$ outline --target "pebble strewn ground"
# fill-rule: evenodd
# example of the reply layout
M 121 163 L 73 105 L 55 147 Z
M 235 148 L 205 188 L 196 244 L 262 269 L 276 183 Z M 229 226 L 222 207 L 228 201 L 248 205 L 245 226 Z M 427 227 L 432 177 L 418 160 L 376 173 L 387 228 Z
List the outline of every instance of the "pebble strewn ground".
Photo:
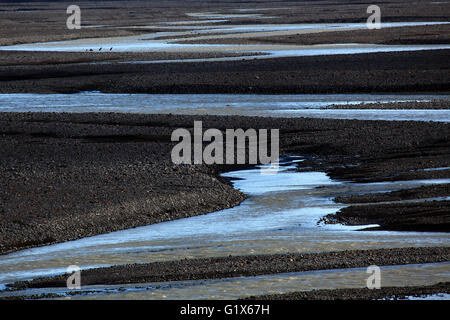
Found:
M 218 175 L 220 172 L 237 169 L 235 166 L 175 165 L 171 161 L 171 133 L 176 128 L 192 128 L 195 120 L 203 120 L 203 129 L 250 128 L 280 128 L 281 154 L 305 155 L 309 158 L 299 165 L 299 170 L 320 170 L 328 172 L 332 178 L 359 181 L 404 180 L 422 178 L 449 178 L 449 170 L 421 171 L 416 169 L 445 167 L 448 163 L 448 124 L 434 123 L 309 119 L 289 119 L 246 117 L 139 115 L 108 113 L 71 114 L 67 113 L 0 113 L 1 130 L 0 135 L 0 170 L 0 193 L 2 200 L 0 228 L 0 252 L 4 253 L 28 247 L 76 239 L 92 235 L 215 211 L 239 204 L 246 197 Z M 416 204 L 419 211 L 422 205 Z

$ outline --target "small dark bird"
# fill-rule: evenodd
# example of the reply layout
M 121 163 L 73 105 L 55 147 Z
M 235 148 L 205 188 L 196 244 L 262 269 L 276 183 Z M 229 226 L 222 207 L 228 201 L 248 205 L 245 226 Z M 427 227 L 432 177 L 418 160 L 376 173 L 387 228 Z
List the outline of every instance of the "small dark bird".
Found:
M 112 50 L 112 46 L 109 50 L 110 52 Z
M 100 47 L 99 50 L 100 51 L 103 49 Z

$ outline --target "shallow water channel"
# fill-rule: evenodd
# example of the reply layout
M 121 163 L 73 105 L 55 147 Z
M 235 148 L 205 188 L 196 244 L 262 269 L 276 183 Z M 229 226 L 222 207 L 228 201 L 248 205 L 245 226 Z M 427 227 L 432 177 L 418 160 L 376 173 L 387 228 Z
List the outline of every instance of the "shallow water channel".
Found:
M 156 60 L 140 61 L 144 63 L 188 62 L 203 61 L 229 61 L 247 59 L 256 59 L 307 56 L 349 54 L 427 50 L 450 49 L 450 45 L 443 44 L 423 45 L 386 45 L 351 43 L 333 43 L 313 45 L 273 44 L 258 43 L 254 44 L 247 43 L 244 39 L 257 37 L 295 35 L 322 32 L 358 30 L 367 28 L 366 23 L 293 24 L 263 24 L 241 25 L 237 24 L 225 25 L 178 25 L 174 21 L 174 25 L 156 24 L 145 26 L 134 26 L 116 27 L 126 29 L 132 28 L 147 29 L 148 33 L 130 36 L 80 39 L 63 41 L 45 42 L 0 46 L 0 50 L 41 51 L 51 51 L 74 52 L 86 51 L 139 52 L 187 52 L 254 53 L 262 53 L 266 55 L 255 55 L 219 58 L 180 59 L 158 61 Z M 389 28 L 446 24 L 450 22 L 433 22 L 401 22 L 383 23 L 383 28 Z M 241 44 L 238 40 L 235 44 L 208 44 L 205 40 L 234 38 L 242 39 Z M 179 31 L 163 31 L 153 32 L 152 30 L 166 29 L 171 30 L 175 29 Z M 131 63 L 140 63 L 135 61 Z
M 424 102 L 436 100 L 449 101 L 450 95 L 427 95 L 413 94 L 409 95 L 381 94 L 327 94 L 313 95 L 303 94 L 281 95 L 244 94 L 118 94 L 95 92 L 85 92 L 74 94 L 0 94 L 0 112 L 115 112 L 161 114 L 171 113 L 176 114 L 234 115 L 249 116 L 296 117 L 373 120 L 405 120 L 450 122 L 450 110 L 376 110 L 354 109 L 324 109 L 333 105 L 351 105 L 365 103 L 416 102 Z
M 367 226 L 350 227 L 339 225 L 325 225 L 318 222 L 324 215 L 335 212 L 344 206 L 332 201 L 335 196 L 353 193 L 378 192 L 414 187 L 429 183 L 449 183 L 449 179 L 377 183 L 350 183 L 332 180 L 323 172 L 296 172 L 295 164 L 303 160 L 300 156 L 283 159 L 278 170 L 263 174 L 260 168 L 230 172 L 223 175 L 233 180 L 234 186 L 250 196 L 242 204 L 233 208 L 198 216 L 110 233 L 58 244 L 24 250 L 6 255 L 0 256 L 0 284 L 47 275 L 64 273 L 69 265 L 77 265 L 83 268 L 88 268 L 118 264 L 141 263 L 198 257 L 296 252 L 319 252 L 341 250 L 428 246 L 447 246 L 450 240 L 450 235 L 443 233 L 375 231 L 357 231 Z M 147 298 L 233 298 L 244 294 L 262 294 L 274 291 L 281 292 L 292 290 L 328 287 L 365 286 L 366 272 L 360 269 L 322 271 L 221 280 L 176 282 L 163 284 L 149 284 L 143 287 L 139 285 L 126 286 L 126 292 L 137 298 L 143 295 Z M 416 285 L 450 280 L 450 263 L 428 265 L 389 267 L 391 276 L 384 278 L 385 284 L 398 285 L 402 282 Z M 124 289 L 117 290 L 121 286 L 97 286 L 82 289 L 98 289 L 99 294 L 124 294 Z M 31 290 L 12 294 L 27 294 L 47 292 L 62 293 L 64 289 L 45 289 L 45 291 Z M 173 293 L 156 290 L 163 288 Z M 12 293 L 0 292 L 0 296 Z

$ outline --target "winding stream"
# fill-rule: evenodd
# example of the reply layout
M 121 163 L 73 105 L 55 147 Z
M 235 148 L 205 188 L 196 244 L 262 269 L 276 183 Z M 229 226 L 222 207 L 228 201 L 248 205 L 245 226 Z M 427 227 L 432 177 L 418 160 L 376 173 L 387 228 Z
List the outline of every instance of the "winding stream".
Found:
M 290 157 L 281 162 L 279 171 L 270 175 L 262 175 L 259 168 L 225 173 L 226 177 L 233 179 L 234 186 L 249 195 L 248 199 L 236 207 L 204 215 L 120 231 L 53 245 L 24 250 L 6 255 L 0 256 L 0 284 L 47 275 L 65 273 L 66 267 L 74 264 L 86 268 L 117 264 L 140 263 L 198 257 L 295 252 L 319 252 L 340 250 L 449 245 L 450 235 L 443 233 L 374 231 L 356 231 L 368 226 L 353 227 L 338 225 L 325 225 L 318 223 L 320 218 L 343 207 L 331 201 L 335 196 L 361 192 L 380 192 L 414 187 L 429 183 L 450 183 L 449 179 L 377 183 L 350 183 L 331 180 L 326 174 L 319 172 L 298 172 L 294 169 L 297 162 L 302 161 L 302 157 Z M 241 288 L 241 281 L 253 288 L 245 293 L 260 294 L 267 293 L 267 282 L 277 282 L 276 290 L 285 292 L 302 282 L 313 283 L 319 279 L 324 279 L 320 272 L 289 275 L 275 275 L 244 279 L 218 280 L 201 282 L 202 286 L 190 284 L 181 289 L 172 283 L 164 284 L 177 292 L 181 290 L 184 295 L 172 297 L 196 298 L 233 297 L 238 293 L 223 296 L 222 292 L 228 287 Z M 427 279 L 432 282 L 448 280 L 450 273 L 450 264 L 432 264 L 417 267 L 411 266 L 398 267 L 404 271 L 409 283 L 419 284 Z M 364 286 L 364 282 L 355 279 L 367 276 L 360 270 L 325 270 L 329 280 L 309 286 L 315 288 L 331 286 L 331 279 L 341 278 L 343 284 Z M 110 293 L 114 286 L 100 286 L 100 294 Z M 159 292 L 145 289 L 145 293 L 155 298 L 162 298 Z M 140 286 L 133 285 L 129 290 L 135 294 L 143 294 Z M 410 277 L 411 272 L 421 274 L 416 277 Z M 37 290 L 31 290 L 24 293 L 29 295 Z M 52 289 L 46 292 L 65 291 Z
M 368 28 L 365 23 L 296 24 L 214 25 L 179 25 L 174 21 L 174 25 L 156 24 L 148 26 L 138 26 L 116 27 L 124 29 L 130 28 L 147 29 L 150 33 L 139 35 L 115 37 L 82 39 L 0 46 L 0 50 L 41 51 L 52 51 L 75 52 L 85 51 L 140 52 L 198 52 L 245 53 L 246 55 L 240 56 L 220 58 L 182 59 L 166 60 L 153 60 L 130 63 L 157 63 L 180 62 L 219 61 L 230 61 L 246 59 L 258 59 L 305 56 L 352 54 L 384 52 L 393 52 L 427 50 L 450 49 L 450 45 L 445 44 L 423 45 L 389 45 L 346 43 L 336 43 L 312 45 L 274 44 L 246 44 L 245 42 L 234 44 L 204 44 L 205 40 L 233 38 L 242 39 L 255 37 L 278 36 L 324 32 L 358 30 Z M 384 28 L 446 24 L 450 22 L 394 22 L 392 23 L 382 23 Z M 181 31 L 174 31 L 152 32 L 153 29 L 166 29 L 176 29 Z M 247 55 L 253 53 L 263 53 L 263 55 Z M 196 43 L 186 43 L 186 41 L 193 41 Z

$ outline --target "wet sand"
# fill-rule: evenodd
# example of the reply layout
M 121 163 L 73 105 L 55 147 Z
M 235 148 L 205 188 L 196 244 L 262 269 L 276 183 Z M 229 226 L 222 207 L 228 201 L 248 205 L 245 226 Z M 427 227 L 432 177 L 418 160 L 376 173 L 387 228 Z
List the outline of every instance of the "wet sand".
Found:
M 424 186 L 416 188 L 406 189 L 399 190 L 386 193 L 373 193 L 340 197 L 337 197 L 333 200 L 340 203 L 353 203 L 357 204 L 366 203 L 376 203 L 381 202 L 396 201 L 416 199 L 424 199 L 436 197 L 444 197 L 450 195 L 450 184 L 443 184 L 439 185 L 433 184 L 432 185 Z
M 431 231 L 450 232 L 450 201 L 427 201 L 419 204 L 415 203 L 399 203 L 381 204 L 366 206 L 352 206 L 341 209 L 338 213 L 329 215 L 324 218 L 325 223 L 338 223 L 348 225 L 358 225 L 379 224 L 379 227 L 366 228 L 363 230 L 387 230 L 410 231 Z
M 360 289 L 347 289 L 325 290 L 316 290 L 304 292 L 296 292 L 284 294 L 254 296 L 245 298 L 249 300 L 372 300 L 376 299 L 391 300 L 399 300 L 408 299 L 411 297 L 419 298 L 446 293 L 450 293 L 450 282 L 445 282 L 427 286 L 409 287 L 385 287 L 375 290 L 371 290 L 366 288 Z
M 71 93 L 83 91 L 95 91 L 125 93 L 265 93 L 269 94 L 286 93 L 381 93 L 385 92 L 406 93 L 422 93 L 426 92 L 441 93 L 450 93 L 449 69 L 450 65 L 448 57 L 450 50 L 423 51 L 321 56 L 217 62 L 150 64 L 63 65 L 25 66 L 5 66 L 0 71 L 0 93 L 26 92 L 45 93 Z
M 2 187 L 0 191 L 3 198 L 0 245 L 2 253 L 29 247 L 65 241 L 107 232 L 215 211 L 237 205 L 246 197 L 218 175 L 222 172 L 236 170 L 237 166 L 173 165 L 169 156 L 174 143 L 169 141 L 172 130 L 181 127 L 192 128 L 194 120 L 203 120 L 203 128 L 280 128 L 281 154 L 305 155 L 309 158 L 298 165 L 298 170 L 318 170 L 327 172 L 335 179 L 352 180 L 357 182 L 449 178 L 449 170 L 417 170 L 431 168 L 441 168 L 448 165 L 448 124 L 437 123 L 308 119 L 286 119 L 247 117 L 140 115 L 109 113 L 70 114 L 66 113 L 0 113 L 2 128 L 0 143 L 3 151 L 0 158 Z M 391 139 L 397 135 L 402 139 Z
M 185 280 L 215 279 L 235 277 L 251 276 L 319 270 L 365 267 L 372 265 L 399 265 L 444 262 L 450 260 L 450 247 L 445 247 L 435 248 L 409 248 L 343 251 L 323 253 L 299 254 L 295 253 L 289 254 L 265 255 L 234 256 L 214 258 L 192 259 L 185 259 L 177 261 L 157 262 L 146 264 L 130 264 L 84 270 L 81 286 L 104 284 L 117 284 L 163 282 Z M 14 289 L 39 288 L 66 287 L 67 275 L 38 278 L 29 281 L 17 282 L 7 286 Z
M 231 57 L 235 56 L 258 55 L 258 53 L 236 53 L 204 52 L 200 53 L 196 52 L 120 52 L 109 52 L 110 48 L 104 47 L 102 51 L 86 52 L 41 52 L 37 51 L 32 53 L 23 51 L 0 51 L 0 66 L 17 66 L 32 65 L 36 66 L 51 65 L 77 64 L 92 63 L 99 63 L 104 62 L 111 63 L 127 61 L 146 61 L 190 59 Z
M 156 65 L 114 63 L 141 60 L 165 60 L 234 55 L 234 53 L 213 53 L 209 47 L 205 52 L 143 53 L 116 53 L 104 52 L 110 48 L 102 48 L 102 52 L 72 53 L 0 52 L 0 89 L 0 93 L 24 92 L 47 93 L 67 93 L 96 90 L 106 92 L 145 93 L 310 93 L 431 92 L 444 93 L 449 92 L 449 50 L 304 57 L 241 61 L 183 63 L 175 65 L 166 64 Z M 56 3 L 39 3 L 29 8 L 23 5 L 8 4 L 0 14 L 0 18 L 8 31 L 0 45 L 118 36 L 138 36 L 146 33 L 150 36 L 159 31 L 171 31 L 170 22 L 176 23 L 173 28 L 180 26 L 179 21 L 192 21 L 186 25 L 195 32 L 195 21 L 202 20 L 206 21 L 204 4 L 200 1 L 178 1 L 171 3 L 157 1 L 145 2 L 126 2 L 127 12 L 122 12 L 123 4 L 118 1 L 99 4 L 82 4 L 84 27 L 80 30 L 67 30 L 55 13 L 65 9 L 64 4 Z M 356 22 L 363 23 L 367 20 L 367 5 L 356 3 L 345 5 L 324 1 L 316 5 L 309 2 L 288 2 L 271 10 L 262 10 L 263 18 L 256 16 L 234 17 L 218 25 L 247 25 Z M 305 35 L 312 44 L 323 43 L 331 44 L 352 42 L 371 43 L 448 43 L 449 25 L 436 25 L 372 30 L 333 31 Z M 448 3 L 421 2 L 413 6 L 407 1 L 388 1 L 383 3 L 383 22 L 447 21 Z M 243 2 L 237 3 L 225 1 L 211 10 L 213 15 L 246 13 L 239 8 L 270 9 L 274 5 L 269 2 Z M 258 43 L 288 44 L 293 43 L 305 44 L 306 40 L 291 39 L 280 36 L 257 39 Z M 109 62 L 113 63 L 88 65 L 84 62 Z M 238 39 L 239 43 L 245 43 L 249 39 Z M 227 41 L 222 35 L 217 41 Z M 263 15 L 269 15 L 275 17 L 267 19 Z M 218 23 L 211 22 L 212 27 Z
M 271 1 L 222 1 L 206 8 L 204 1 L 194 0 L 187 1 L 128 1 L 124 3 L 120 1 L 105 1 L 100 4 L 92 3 L 84 3 L 80 5 L 83 13 L 82 30 L 67 30 L 65 22 L 67 4 L 55 2 L 49 3 L 44 2 L 27 4 L 23 3 L 5 3 L 0 14 L 0 19 L 4 28 L 9 31 L 1 38 L 0 45 L 23 43 L 64 40 L 81 38 L 126 35 L 141 33 L 141 29 L 117 28 L 129 26 L 145 26 L 150 24 L 185 21 L 194 21 L 206 18 L 203 13 L 208 12 L 215 14 L 235 15 L 242 14 L 225 23 L 232 24 L 237 22 L 241 24 L 264 23 L 262 24 L 292 23 L 366 22 L 368 15 L 366 11 L 368 4 L 349 2 L 345 4 L 332 1 L 322 1 L 316 4 L 309 1 L 286 1 L 275 4 Z M 431 1 L 421 1 L 411 6 L 408 0 L 396 1 L 384 1 L 382 5 L 383 21 L 387 22 L 398 21 L 448 21 L 448 13 L 450 5 L 446 2 Z M 267 9 L 262 11 L 240 12 L 240 8 L 249 9 Z M 264 18 L 257 16 L 247 16 L 250 14 L 262 14 Z

